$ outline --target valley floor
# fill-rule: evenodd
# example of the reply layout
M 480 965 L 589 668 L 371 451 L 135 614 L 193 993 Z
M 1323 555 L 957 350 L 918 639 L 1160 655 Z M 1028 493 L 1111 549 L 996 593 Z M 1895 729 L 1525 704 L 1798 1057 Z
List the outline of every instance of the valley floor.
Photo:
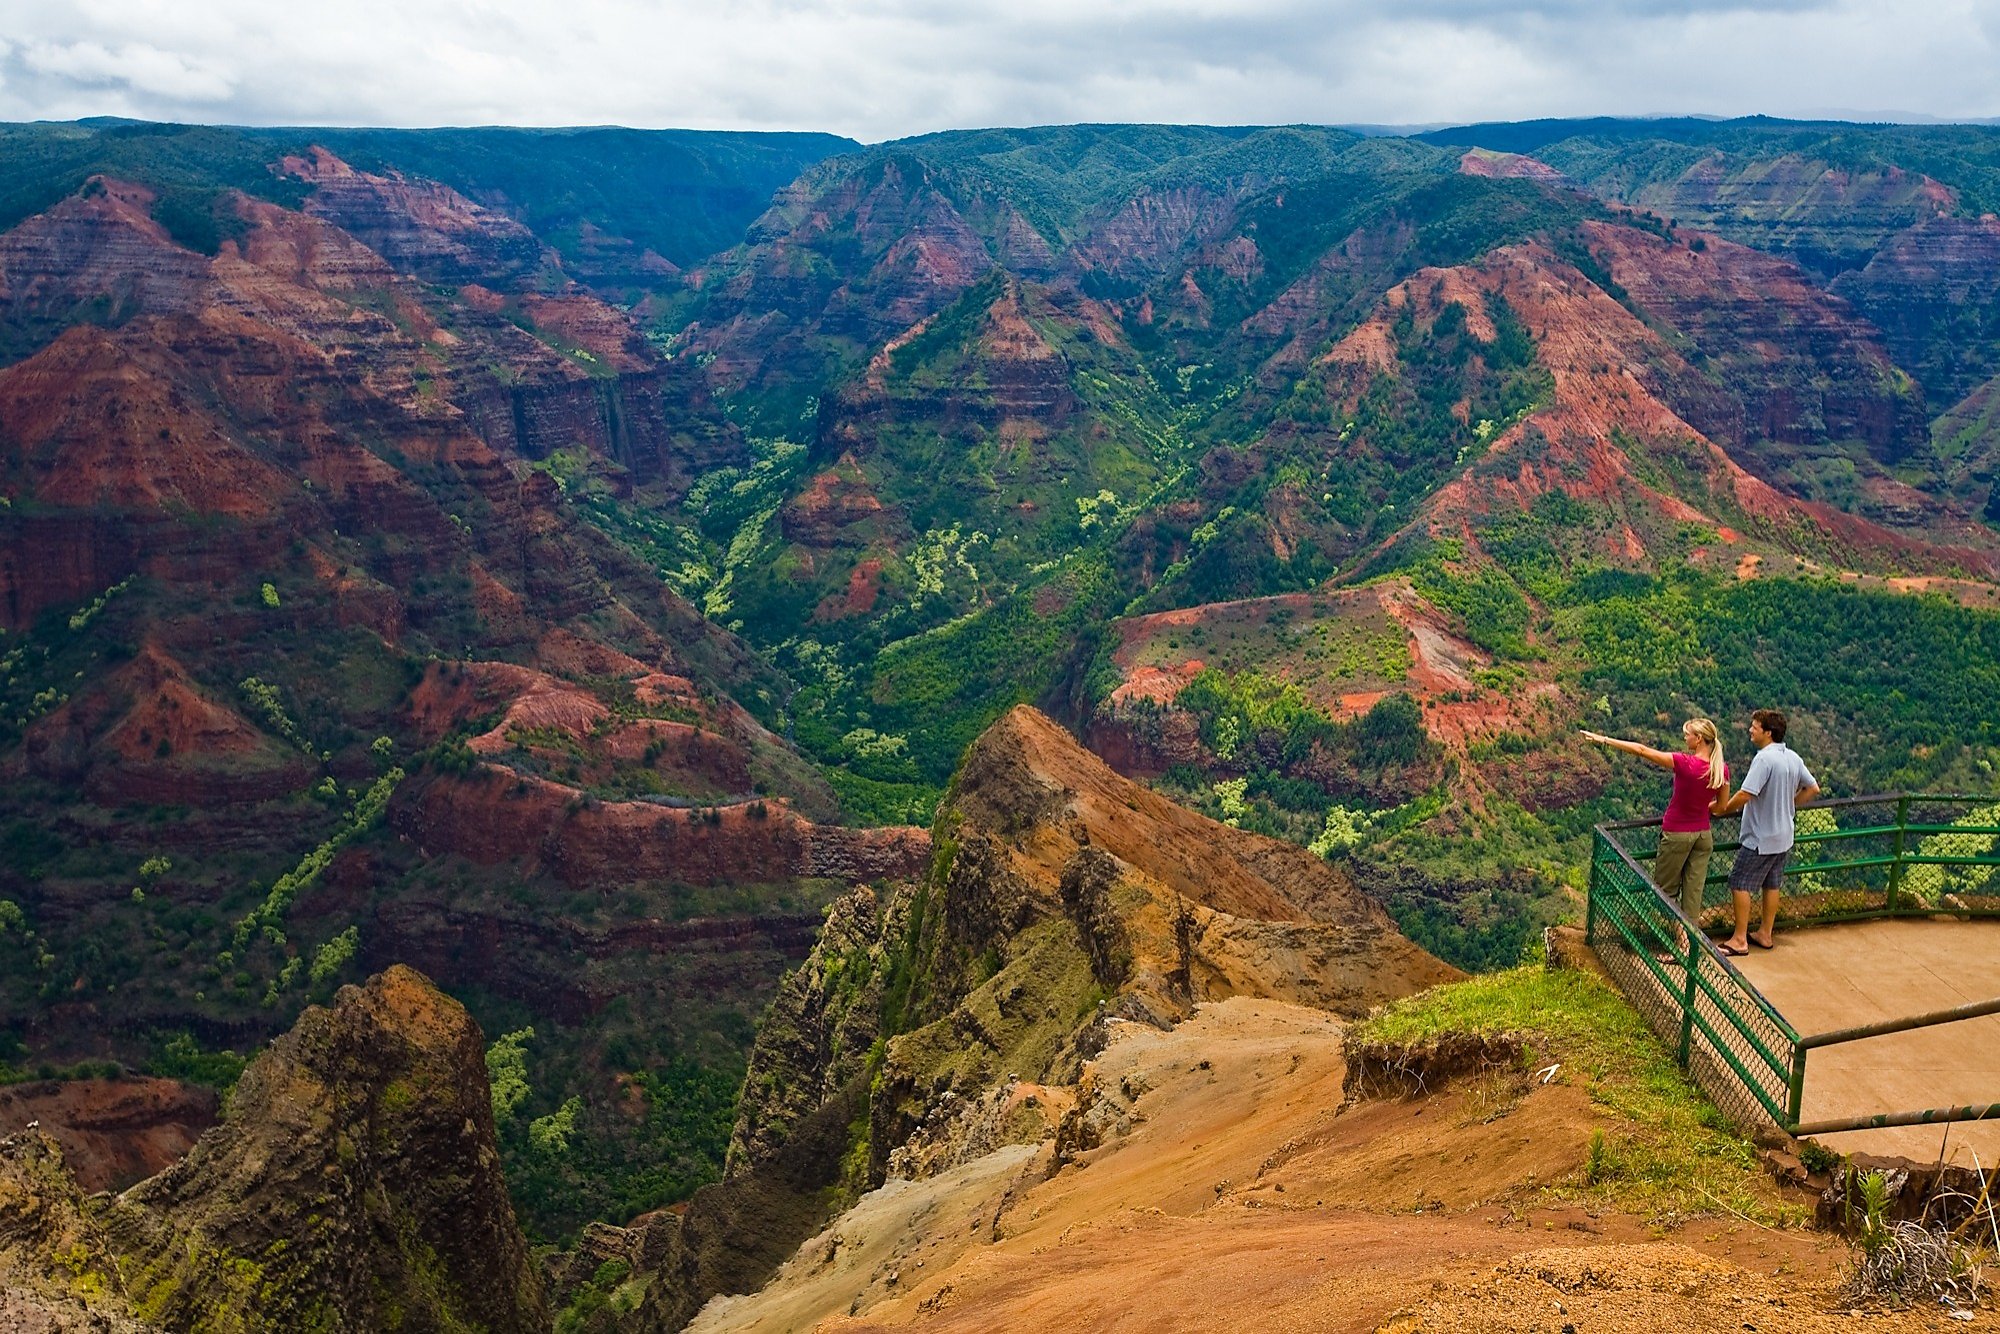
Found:
M 714 1300 L 691 1328 L 702 1331 L 818 1329 L 833 1334 L 893 1329 L 1296 1330 L 1676 1330 L 1951 1329 L 2000 1327 L 1990 1310 L 1968 1323 L 1938 1310 L 1851 1314 L 1836 1295 L 1849 1250 L 1826 1233 L 1774 1229 L 1717 1211 L 1655 1220 L 1567 1201 L 1552 1187 L 1579 1180 L 1593 1133 L 1611 1117 L 1558 1071 L 1544 1085 L 1511 1073 L 1460 1081 L 1426 1099 L 1359 1103 L 1343 1113 L 1343 1021 L 1316 1010 L 1240 998 L 1209 1005 L 1171 1032 L 1124 1024 L 1077 1091 L 1016 1086 L 1056 1110 L 1077 1097 L 1066 1141 L 1080 1124 L 1101 1126 L 1103 1140 L 1048 1176 L 1055 1146 L 1007 1148 L 923 1182 L 890 1182 L 804 1246 L 760 1294 Z M 1775 1208 L 1787 1201 L 1762 1181 Z

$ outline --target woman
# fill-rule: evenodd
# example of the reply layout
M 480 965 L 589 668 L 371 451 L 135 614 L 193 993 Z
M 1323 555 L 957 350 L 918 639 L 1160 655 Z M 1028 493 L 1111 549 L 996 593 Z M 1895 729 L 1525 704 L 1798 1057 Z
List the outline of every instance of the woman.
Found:
M 1668 753 L 1635 742 L 1583 731 L 1585 739 L 1633 754 L 1672 772 L 1671 796 L 1662 818 L 1662 834 L 1654 866 L 1654 881 L 1669 897 L 1677 899 L 1689 921 L 1698 921 L 1703 908 L 1703 893 L 1713 848 L 1712 808 L 1728 796 L 1728 774 L 1717 727 L 1707 718 L 1695 718 L 1683 724 L 1684 752 Z M 1728 950 L 1735 955 L 1748 951 Z

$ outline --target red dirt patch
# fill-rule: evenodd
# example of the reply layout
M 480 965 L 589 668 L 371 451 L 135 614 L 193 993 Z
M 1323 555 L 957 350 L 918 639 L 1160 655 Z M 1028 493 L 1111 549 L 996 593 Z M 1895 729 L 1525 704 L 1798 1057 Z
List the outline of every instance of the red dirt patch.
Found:
M 815 620 L 822 622 L 866 614 L 874 609 L 881 590 L 881 575 L 884 565 L 882 559 L 870 558 L 859 562 L 851 572 L 845 592 L 828 596 L 815 609 Z
M 29 1083 L 0 1089 L 0 1135 L 17 1133 L 33 1122 L 62 1145 L 65 1161 L 83 1191 L 122 1190 L 165 1169 L 186 1153 L 200 1134 L 219 1119 L 219 1100 L 214 1091 L 165 1079 L 129 1077 L 119 1079 Z
M 1205 668 L 1200 658 L 1193 658 L 1177 667 L 1171 668 L 1141 666 L 1129 673 L 1124 683 L 1113 690 L 1108 698 L 1113 707 L 1144 698 L 1160 704 L 1170 704 L 1183 687 Z

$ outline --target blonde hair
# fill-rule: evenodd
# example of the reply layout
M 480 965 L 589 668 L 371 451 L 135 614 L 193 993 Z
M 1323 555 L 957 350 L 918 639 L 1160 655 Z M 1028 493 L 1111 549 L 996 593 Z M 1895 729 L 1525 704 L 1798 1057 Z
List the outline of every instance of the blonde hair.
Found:
M 1706 758 L 1709 766 L 1708 783 L 1712 790 L 1724 790 L 1727 786 L 1726 767 L 1718 729 L 1711 720 L 1704 718 L 1693 718 L 1683 724 L 1683 737 L 1692 734 L 1699 749 L 1694 752 Z

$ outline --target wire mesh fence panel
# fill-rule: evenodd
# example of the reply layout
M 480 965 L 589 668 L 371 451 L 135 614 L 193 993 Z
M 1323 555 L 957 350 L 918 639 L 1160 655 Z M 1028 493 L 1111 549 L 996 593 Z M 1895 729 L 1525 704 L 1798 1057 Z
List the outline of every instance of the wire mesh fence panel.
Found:
M 1779 919 L 1791 925 L 1878 913 L 1887 909 L 1897 854 L 1897 801 L 1892 798 L 1870 798 L 1803 809 L 1797 813 L 1795 841 L 1786 867 Z
M 2000 915 L 2000 799 L 1938 794 L 1885 794 L 1820 803 L 1800 810 L 1779 904 L 1779 923 L 1790 926 L 1893 914 Z M 1727 883 L 1740 846 L 1740 815 L 1714 820 L 1714 847 L 1698 921 L 1709 927 L 1730 923 L 1732 894 Z M 1660 844 L 1660 827 L 1646 821 L 1603 826 L 1615 845 L 1650 873 Z
M 1663 1039 L 1678 1043 L 1683 1004 L 1671 981 L 1677 971 L 1658 956 L 1672 956 L 1680 947 L 1668 923 L 1673 916 L 1655 890 L 1615 854 L 1596 865 L 1593 886 L 1596 915 L 1593 941 L 1600 961 L 1636 1010 Z
M 1794 1038 L 1763 1002 L 1643 874 L 1636 859 L 1627 859 L 1601 830 L 1594 847 L 1592 883 L 1593 941 L 1607 972 L 1652 1029 L 1670 1045 L 1695 1081 L 1725 1115 L 1742 1126 L 1783 1121 L 1786 1115 Z M 1634 840 L 1643 849 L 1650 840 Z
M 1716 1105 L 1737 1124 L 1784 1123 L 1789 1117 L 1790 1073 L 1797 1049 L 1794 1036 L 1744 980 L 1707 949 L 1694 952 L 1695 979 L 1688 1065 L 1691 1074 Z

